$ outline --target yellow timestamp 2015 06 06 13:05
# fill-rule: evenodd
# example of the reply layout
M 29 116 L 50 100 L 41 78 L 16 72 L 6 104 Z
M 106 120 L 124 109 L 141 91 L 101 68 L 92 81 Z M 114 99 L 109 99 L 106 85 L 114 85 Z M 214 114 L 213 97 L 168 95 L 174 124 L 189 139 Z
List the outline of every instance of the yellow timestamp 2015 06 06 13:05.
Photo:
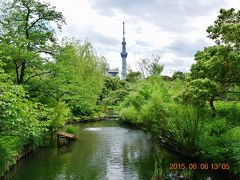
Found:
M 191 170 L 200 170 L 198 169 L 203 170 L 229 170 L 230 168 L 230 164 L 228 163 L 170 163 L 169 165 L 169 169 L 174 170 L 190 169 Z

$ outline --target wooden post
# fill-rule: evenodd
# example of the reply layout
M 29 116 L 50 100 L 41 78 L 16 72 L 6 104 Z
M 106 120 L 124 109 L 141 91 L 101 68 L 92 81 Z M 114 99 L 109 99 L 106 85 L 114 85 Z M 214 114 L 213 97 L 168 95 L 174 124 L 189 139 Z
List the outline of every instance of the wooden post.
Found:
M 60 137 L 59 136 L 61 135 L 57 134 L 57 142 L 59 145 L 60 141 Z

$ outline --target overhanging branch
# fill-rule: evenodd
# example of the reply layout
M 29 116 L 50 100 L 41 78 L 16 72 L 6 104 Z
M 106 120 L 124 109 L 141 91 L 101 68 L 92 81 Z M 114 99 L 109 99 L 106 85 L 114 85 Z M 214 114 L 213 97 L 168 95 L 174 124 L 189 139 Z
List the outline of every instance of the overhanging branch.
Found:
M 33 75 L 27 78 L 24 82 L 24 84 L 28 82 L 28 81 L 34 77 L 39 76 L 46 74 L 48 74 L 52 72 L 50 71 L 46 72 L 44 72 Z
M 43 17 L 39 17 L 38 19 L 31 24 L 28 28 L 29 31 L 38 21 L 39 21 L 43 19 Z
M 53 56 L 55 55 L 54 52 L 53 52 L 46 50 L 37 50 L 37 53 L 42 53 L 49 54 Z

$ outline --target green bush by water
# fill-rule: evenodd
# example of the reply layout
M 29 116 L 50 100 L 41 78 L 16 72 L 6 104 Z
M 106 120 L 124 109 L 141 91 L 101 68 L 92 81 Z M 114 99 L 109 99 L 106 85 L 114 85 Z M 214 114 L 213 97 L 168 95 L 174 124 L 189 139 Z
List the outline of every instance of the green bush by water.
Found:
M 202 130 L 203 122 L 202 118 L 198 115 L 199 111 L 195 108 L 190 106 L 182 105 L 176 103 L 173 97 L 168 91 L 174 94 L 174 83 L 168 85 L 166 89 L 166 84 L 158 79 L 142 84 L 138 87 L 138 91 L 131 94 L 126 98 L 125 102 L 121 105 L 120 116 L 122 121 L 127 122 L 125 121 L 141 126 L 158 138 L 167 145 L 171 147 L 180 151 L 184 151 L 184 153 L 194 153 L 197 148 L 196 143 Z M 175 83 L 179 88 L 179 83 L 177 82 Z
M 232 103 L 221 102 L 221 101 L 216 102 L 216 109 L 217 115 L 213 117 L 210 110 L 207 106 L 201 108 L 188 105 L 180 104 L 176 97 L 180 86 L 178 82 L 165 83 L 158 79 L 147 81 L 138 85 L 137 90 L 129 94 L 120 106 L 120 117 L 122 122 L 127 122 L 143 128 L 161 141 L 165 145 L 170 148 L 183 153 L 187 155 L 201 157 L 201 160 L 213 162 L 227 162 L 231 164 L 231 171 L 235 174 L 239 173 L 240 165 L 240 142 L 239 144 L 240 134 L 239 124 L 240 120 L 240 108 L 239 103 L 232 102 Z
M 71 125 L 67 125 L 64 129 L 64 131 L 71 134 L 78 135 L 79 129 L 78 131 L 78 127 Z

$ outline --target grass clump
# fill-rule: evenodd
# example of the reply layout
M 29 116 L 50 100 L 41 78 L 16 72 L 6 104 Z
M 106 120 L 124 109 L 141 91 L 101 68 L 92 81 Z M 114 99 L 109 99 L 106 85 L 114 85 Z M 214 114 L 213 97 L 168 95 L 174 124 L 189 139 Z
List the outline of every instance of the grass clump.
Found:
M 69 125 L 65 127 L 64 130 L 66 132 L 71 134 L 78 135 L 79 129 L 78 131 L 78 127 L 71 125 Z

